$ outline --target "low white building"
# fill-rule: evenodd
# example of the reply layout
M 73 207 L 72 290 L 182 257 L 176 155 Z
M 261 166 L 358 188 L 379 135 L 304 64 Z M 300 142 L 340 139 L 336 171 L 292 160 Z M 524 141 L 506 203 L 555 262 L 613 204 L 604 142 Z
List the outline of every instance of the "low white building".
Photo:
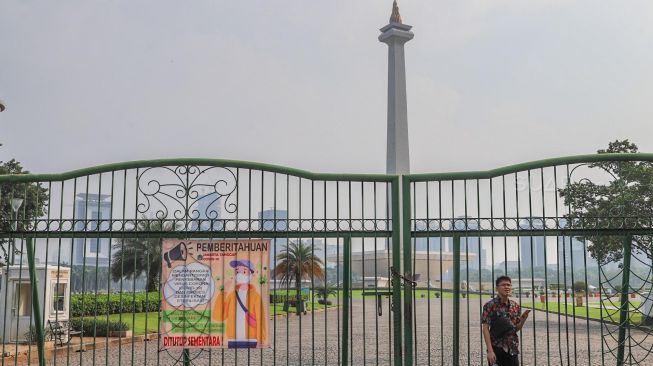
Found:
M 28 266 L 24 264 L 20 266 L 13 266 L 5 267 L 0 270 L 0 294 L 7 295 L 0 297 L 0 342 L 8 343 L 17 341 L 21 342 L 28 340 L 30 324 L 34 324 L 32 308 L 32 288 L 30 283 Z M 70 268 L 47 265 L 36 266 L 36 271 L 39 299 L 42 314 L 44 314 L 43 322 L 44 328 L 48 329 L 48 321 L 64 323 L 68 322 L 70 291 Z
M 392 265 L 392 258 L 391 251 L 386 249 L 376 251 L 352 252 L 351 256 L 352 285 L 354 288 L 363 287 L 374 287 L 374 278 L 377 278 L 379 288 L 382 283 L 389 286 L 389 278 L 391 277 L 390 268 Z M 413 271 L 417 283 L 417 287 L 447 287 L 442 280 L 442 274 L 453 267 L 453 253 L 449 252 L 431 251 L 426 251 L 418 250 L 413 252 Z M 335 265 L 340 268 L 344 268 L 344 257 L 342 253 L 340 256 L 329 256 L 327 259 L 327 264 Z M 471 253 L 461 256 L 461 264 L 465 264 L 467 261 L 472 262 L 477 260 L 476 254 Z

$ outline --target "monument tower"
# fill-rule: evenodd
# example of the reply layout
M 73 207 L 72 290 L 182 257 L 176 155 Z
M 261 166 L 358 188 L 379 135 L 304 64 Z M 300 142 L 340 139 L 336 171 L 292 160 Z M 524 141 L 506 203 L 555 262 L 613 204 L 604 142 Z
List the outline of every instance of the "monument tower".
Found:
M 379 30 L 383 33 L 377 38 L 388 45 L 388 92 L 387 115 L 387 149 L 386 174 L 410 174 L 408 127 L 405 66 L 404 44 L 412 39 L 414 35 L 410 30 L 412 26 L 403 24 L 396 0 L 393 3 L 392 13 L 388 24 Z

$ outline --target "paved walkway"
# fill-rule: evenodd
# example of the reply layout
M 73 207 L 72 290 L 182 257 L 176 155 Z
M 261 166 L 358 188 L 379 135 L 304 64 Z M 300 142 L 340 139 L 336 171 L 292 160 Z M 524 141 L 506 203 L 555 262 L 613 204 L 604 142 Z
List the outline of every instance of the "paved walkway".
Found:
M 299 317 L 294 315 L 276 317 L 271 323 L 270 337 L 275 348 L 263 350 L 233 350 L 191 351 L 192 365 L 338 365 L 342 342 L 339 310 L 333 309 Z M 568 319 L 550 313 L 548 321 L 544 312 L 533 312 L 524 329 L 522 339 L 522 365 L 601 365 L 604 360 L 606 365 L 615 365 L 617 328 L 613 326 L 602 327 L 598 322 Z M 352 301 L 350 362 L 354 365 L 390 365 L 393 357 L 391 323 L 388 300 L 383 298 L 383 314 L 377 317 L 374 298 L 365 298 L 365 305 L 360 298 Z M 418 299 L 415 306 L 416 312 L 415 332 L 417 365 L 451 365 L 452 356 L 452 299 Z M 70 352 L 48 360 L 48 365 L 177 365 L 181 365 L 181 350 L 159 350 L 156 339 L 146 342 L 140 340 L 127 344 L 110 343 L 108 347 L 77 354 L 72 347 Z M 481 305 L 479 299 L 461 300 L 460 365 L 485 365 L 480 332 L 479 314 Z M 648 364 L 649 360 L 643 361 L 653 346 L 653 336 L 639 330 L 632 330 L 632 357 L 642 365 Z

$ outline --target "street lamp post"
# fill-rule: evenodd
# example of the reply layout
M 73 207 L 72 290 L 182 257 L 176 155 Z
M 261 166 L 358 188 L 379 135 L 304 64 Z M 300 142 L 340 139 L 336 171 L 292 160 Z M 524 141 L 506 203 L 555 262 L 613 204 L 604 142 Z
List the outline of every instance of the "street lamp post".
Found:
M 18 211 L 20 207 L 21 207 L 24 200 L 21 198 L 12 198 L 11 201 L 11 206 L 14 213 L 14 218 L 13 229 L 15 233 L 17 231 L 18 217 Z M 14 238 L 11 243 L 13 247 L 10 250 L 11 259 L 10 264 L 13 265 L 14 263 L 15 258 L 15 254 L 18 253 L 15 243 L 15 238 Z

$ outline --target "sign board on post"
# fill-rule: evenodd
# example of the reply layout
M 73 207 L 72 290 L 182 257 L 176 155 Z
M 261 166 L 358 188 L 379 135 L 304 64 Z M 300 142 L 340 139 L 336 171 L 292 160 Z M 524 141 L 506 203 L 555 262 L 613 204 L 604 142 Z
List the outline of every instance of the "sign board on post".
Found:
M 160 328 L 163 346 L 169 348 L 266 348 L 270 347 L 268 334 L 269 326 L 269 254 L 270 240 L 164 240 L 162 250 L 162 316 Z

